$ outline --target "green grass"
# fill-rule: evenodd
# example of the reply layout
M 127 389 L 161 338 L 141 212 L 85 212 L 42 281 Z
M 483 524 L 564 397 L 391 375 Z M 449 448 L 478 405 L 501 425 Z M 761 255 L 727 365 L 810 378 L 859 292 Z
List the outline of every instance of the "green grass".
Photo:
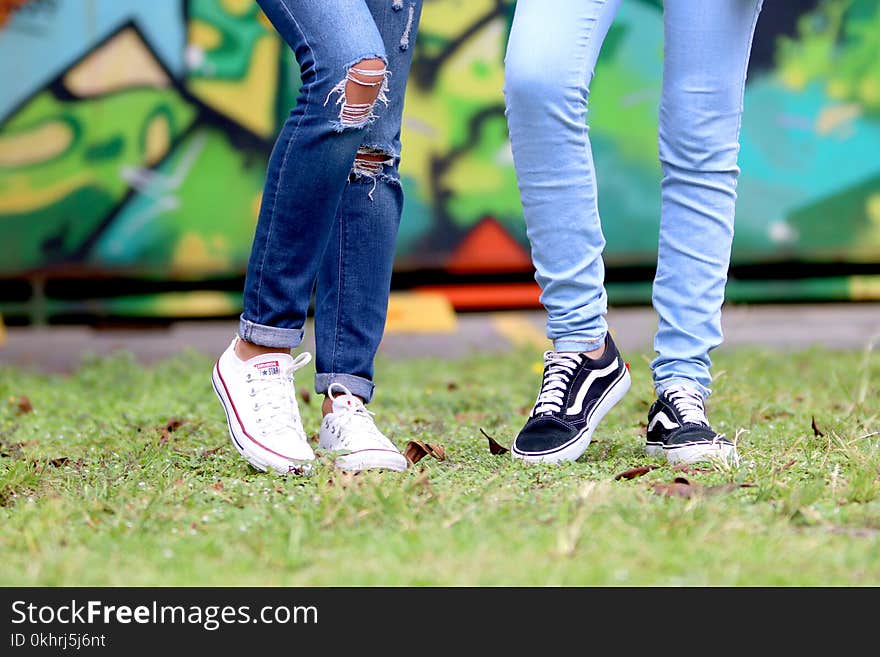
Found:
M 426 457 L 404 474 L 371 472 L 353 476 L 334 471 L 325 459 L 308 479 L 254 472 L 231 448 L 222 411 L 209 385 L 210 359 L 191 353 L 146 369 L 125 355 L 89 360 L 72 377 L 44 376 L 6 367 L 0 373 L 0 585 L 211 585 L 673 585 L 880 585 L 880 359 L 872 352 L 719 350 L 715 355 L 715 385 L 708 409 L 717 429 L 737 437 L 743 460 L 739 469 L 717 467 L 681 472 L 642 453 L 645 415 L 652 398 L 647 354 L 630 354 L 634 383 L 629 395 L 604 421 L 592 445 L 577 464 L 533 466 L 491 454 L 480 428 L 508 446 L 537 390 L 539 353 L 523 351 L 461 360 L 380 361 L 377 365 L 378 396 L 372 406 L 381 427 L 402 447 L 411 439 L 446 445 L 446 461 Z M 662 496 L 654 488 L 678 476 L 705 487 L 690 498 Z M 301 407 L 307 431 L 317 432 L 319 408 L 315 396 Z M 615 481 L 615 474 L 640 465 L 658 466 L 643 477 Z M 312 369 L 299 372 L 297 387 L 310 389 Z M 34 411 L 20 413 L 20 396 L 28 396 Z M 172 432 L 160 430 L 174 418 L 183 422 Z

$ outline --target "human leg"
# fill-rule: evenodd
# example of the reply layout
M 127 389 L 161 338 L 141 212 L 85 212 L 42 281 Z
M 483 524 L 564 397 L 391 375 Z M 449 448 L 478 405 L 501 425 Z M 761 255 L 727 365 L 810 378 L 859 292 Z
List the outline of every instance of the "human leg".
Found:
M 601 345 L 607 330 L 604 316 L 607 309 L 602 254 L 605 244 L 598 212 L 596 179 L 586 119 L 590 84 L 600 49 L 621 0 L 520 0 L 517 5 L 505 61 L 505 87 L 506 109 L 513 155 L 537 280 L 542 289 L 541 300 L 548 312 L 547 332 L 557 351 L 584 352 Z
M 377 109 L 377 119 L 359 135 L 359 141 L 332 225 L 328 248 L 323 255 L 317 281 L 315 317 L 316 351 L 316 392 L 324 395 L 332 382 L 340 383 L 368 403 L 373 395 L 373 361 L 384 331 L 397 235 L 403 204 L 403 195 L 399 175 L 401 151 L 400 133 L 405 93 L 422 4 L 422 0 L 398 3 L 387 0 L 366 0 L 384 44 L 388 66 L 387 105 Z
M 555 352 L 547 352 L 541 388 L 526 425 L 515 438 L 512 455 L 527 461 L 575 460 L 584 452 L 599 421 L 625 393 L 630 384 L 628 371 L 607 331 L 605 316 L 607 309 L 602 254 L 605 244 L 598 213 L 596 180 L 586 120 L 590 84 L 601 47 L 621 0 L 518 0 L 505 62 L 505 95 L 512 150 L 537 280 L 542 288 L 541 300 L 548 312 L 547 333 L 554 343 Z
M 303 0 L 258 0 L 263 11 L 295 53 L 301 68 L 302 85 L 299 97 L 281 131 L 270 158 L 257 228 L 247 272 L 239 334 L 214 366 L 213 384 L 224 408 L 234 446 L 255 468 L 282 471 L 304 471 L 314 455 L 302 429 L 293 385 L 294 371 L 307 362 L 307 355 L 292 359 L 288 350 L 299 346 L 321 256 L 327 247 L 336 211 L 363 131 L 375 118 L 374 105 L 385 98 L 386 84 L 384 44 L 365 2 L 336 0 L 314 3 Z
M 383 95 L 384 78 L 376 65 L 385 63 L 384 45 L 365 2 L 334 0 L 314 4 L 306 0 L 258 0 L 264 12 L 294 52 L 301 67 L 302 84 L 297 102 L 282 128 L 270 158 L 258 222 L 246 278 L 240 336 L 250 342 L 270 347 L 291 348 L 299 345 L 319 265 L 329 239 L 334 218 L 363 129 L 376 118 L 373 110 Z
M 322 260 L 316 288 L 315 328 L 316 340 L 316 391 L 325 396 L 319 446 L 339 453 L 335 461 L 338 467 L 348 470 L 371 468 L 405 470 L 408 463 L 394 445 L 376 426 L 363 404 L 370 401 L 374 393 L 373 362 L 384 332 L 397 235 L 403 204 L 403 195 L 399 175 L 401 152 L 400 133 L 405 92 L 422 5 L 422 1 L 394 2 L 387 0 L 366 0 L 384 42 L 388 66 L 387 104 L 377 111 L 377 118 L 363 133 L 336 215 L 328 247 Z
M 658 265 L 653 288 L 653 304 L 659 319 L 655 343 L 656 356 L 651 365 L 659 400 L 651 412 L 648 441 L 671 453 L 679 443 L 708 442 L 711 453 L 719 450 L 703 411 L 703 401 L 711 393 L 710 351 L 722 343 L 721 315 L 733 236 L 740 131 L 746 75 L 753 36 L 762 0 L 717 0 L 711 3 L 695 3 L 684 0 L 666 0 L 664 11 L 665 35 L 664 77 L 660 109 L 659 150 L 663 173 Z M 700 450 L 690 450 L 687 459 L 695 458 Z M 732 448 L 722 444 L 721 452 L 732 453 Z

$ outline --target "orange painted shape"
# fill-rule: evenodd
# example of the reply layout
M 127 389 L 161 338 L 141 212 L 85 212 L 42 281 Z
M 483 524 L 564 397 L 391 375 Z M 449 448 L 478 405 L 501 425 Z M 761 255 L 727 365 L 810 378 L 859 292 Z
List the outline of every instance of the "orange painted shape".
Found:
M 491 217 L 485 217 L 473 228 L 455 250 L 447 263 L 447 270 L 453 273 L 519 272 L 530 270 L 532 266 L 530 255 L 507 231 L 497 220 Z
M 539 299 L 541 291 L 537 283 L 502 283 L 500 284 L 471 284 L 428 286 L 416 288 L 412 291 L 437 293 L 445 296 L 456 310 L 484 310 L 518 308 L 542 308 Z

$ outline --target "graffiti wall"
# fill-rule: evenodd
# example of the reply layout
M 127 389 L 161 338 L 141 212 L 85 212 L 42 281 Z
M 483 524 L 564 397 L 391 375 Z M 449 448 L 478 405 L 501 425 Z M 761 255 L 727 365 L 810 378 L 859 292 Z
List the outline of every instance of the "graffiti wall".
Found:
M 298 66 L 252 0 L 0 0 L 0 280 L 0 312 L 10 317 L 112 308 L 115 314 L 234 314 L 255 224 L 267 159 L 275 136 L 299 91 Z M 801 0 L 767 4 L 759 24 L 746 96 L 737 223 L 730 291 L 732 299 L 880 298 L 880 4 L 875 0 Z M 519 302 L 536 299 L 503 110 L 503 53 L 513 8 L 513 0 L 427 0 L 406 102 L 402 172 L 406 201 L 397 254 L 397 281 L 429 285 L 458 276 L 463 285 L 483 285 L 486 304 L 492 305 L 490 282 L 528 285 Z M 647 300 L 657 244 L 660 168 L 657 160 L 656 127 L 662 63 L 662 8 L 660 0 L 625 1 L 603 49 L 591 96 L 590 121 L 599 181 L 611 302 Z M 131 287 L 94 301 L 100 280 L 126 281 Z

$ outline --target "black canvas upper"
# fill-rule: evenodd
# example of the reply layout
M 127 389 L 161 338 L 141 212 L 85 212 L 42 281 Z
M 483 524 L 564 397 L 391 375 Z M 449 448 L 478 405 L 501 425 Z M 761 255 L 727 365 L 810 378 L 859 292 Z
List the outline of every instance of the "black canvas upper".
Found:
M 717 441 L 729 442 L 714 431 L 708 423 L 687 421 L 674 399 L 664 392 L 652 405 L 649 411 L 648 418 L 647 443 L 672 447 Z M 662 417 L 658 417 L 662 412 Z
M 626 367 L 609 333 L 606 339 L 606 350 L 600 358 L 592 359 L 580 354 L 559 354 L 552 352 L 546 353 L 541 390 L 525 425 L 514 440 L 514 448 L 517 452 L 529 454 L 546 453 L 565 447 L 588 427 L 592 412 L 604 394 L 622 377 Z M 588 381 L 588 388 L 582 391 Z

